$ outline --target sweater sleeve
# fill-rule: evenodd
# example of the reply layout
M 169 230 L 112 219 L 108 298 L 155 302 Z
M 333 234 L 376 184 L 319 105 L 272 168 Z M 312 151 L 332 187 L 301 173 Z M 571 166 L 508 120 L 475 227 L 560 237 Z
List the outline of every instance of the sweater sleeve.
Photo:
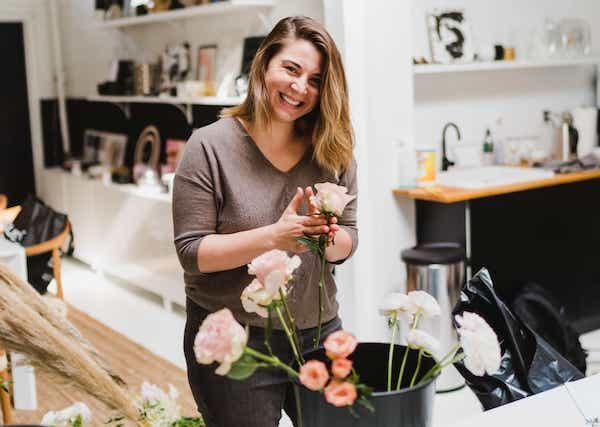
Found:
M 332 264 L 340 264 L 351 257 L 357 249 L 358 243 L 358 237 L 357 218 L 356 220 L 358 197 L 357 190 L 357 169 L 355 160 L 353 157 L 351 165 L 341 174 L 338 185 L 345 186 L 349 195 L 356 195 L 357 197 L 348 204 L 345 208 L 342 217 L 338 219 L 338 224 L 350 235 L 352 242 L 352 246 L 351 251 L 347 258 L 335 262 Z
M 203 142 L 200 134 L 198 131 L 192 135 L 187 143 L 183 154 L 175 174 L 173 190 L 173 211 L 174 241 L 178 257 L 185 272 L 189 274 L 198 274 L 198 248 L 203 238 L 207 235 L 216 233 L 217 217 L 218 190 L 215 186 L 214 168 L 211 164 L 209 151 Z

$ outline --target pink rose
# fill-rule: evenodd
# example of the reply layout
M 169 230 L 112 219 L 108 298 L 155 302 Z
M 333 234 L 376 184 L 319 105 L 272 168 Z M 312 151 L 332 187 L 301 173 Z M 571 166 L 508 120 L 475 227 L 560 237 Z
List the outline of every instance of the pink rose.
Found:
M 300 367 L 299 376 L 300 382 L 307 388 L 314 391 L 321 390 L 327 383 L 329 376 L 326 366 L 323 362 L 315 360 L 310 360 Z
M 337 407 L 349 406 L 353 404 L 357 397 L 357 391 L 353 383 L 334 380 L 325 388 L 324 396 L 327 402 Z
M 353 334 L 346 331 L 341 330 L 332 333 L 328 336 L 323 344 L 325 348 L 327 356 L 331 359 L 345 358 L 353 352 L 357 345 L 357 341 Z
M 207 316 L 201 325 L 194 341 L 194 350 L 197 362 L 201 364 L 210 364 L 217 361 L 220 365 L 215 372 L 217 375 L 225 375 L 229 372 L 231 365 L 239 359 L 242 355 L 248 339 L 245 329 L 235 320 L 230 310 L 226 308 L 220 310 Z
M 328 182 L 323 183 L 318 183 L 314 185 L 317 191 L 316 195 L 311 197 L 311 201 L 316 207 L 319 212 L 324 214 L 329 213 L 333 214 L 338 217 L 342 216 L 343 211 L 348 203 L 356 198 L 356 196 L 348 195 L 346 187 L 341 186 Z
M 333 375 L 336 379 L 340 379 L 342 380 L 346 378 L 350 374 L 352 370 L 353 362 L 350 360 L 343 358 L 338 358 L 333 361 L 331 369 Z
M 286 252 L 279 250 L 271 250 L 253 259 L 249 265 L 248 263 L 248 273 L 256 276 L 261 283 L 266 286 L 269 275 L 274 272 L 282 272 L 285 283 L 289 281 L 294 270 L 299 266 L 301 262 L 298 256 L 289 257 Z

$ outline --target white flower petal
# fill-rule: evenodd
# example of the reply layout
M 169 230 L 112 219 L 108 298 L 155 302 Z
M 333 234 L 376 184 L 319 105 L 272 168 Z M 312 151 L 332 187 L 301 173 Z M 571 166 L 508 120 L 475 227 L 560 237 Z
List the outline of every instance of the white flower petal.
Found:
M 501 358 L 501 349 L 495 333 L 485 320 L 475 313 L 465 312 L 461 315 L 454 316 L 459 326 L 457 329 L 460 339 L 461 346 L 465 355 L 464 362 L 465 366 L 475 375 L 482 376 L 486 373 L 491 375 L 497 372 L 500 366 Z
M 435 298 L 426 292 L 424 291 L 418 290 L 409 292 L 408 295 L 415 307 L 415 315 L 419 314 L 426 318 L 440 315 L 441 310 L 439 305 Z
M 440 346 L 439 341 L 428 333 L 424 331 L 416 329 L 412 329 L 407 335 L 407 343 L 409 348 L 414 349 L 423 350 L 431 355 L 437 356 L 439 352 Z

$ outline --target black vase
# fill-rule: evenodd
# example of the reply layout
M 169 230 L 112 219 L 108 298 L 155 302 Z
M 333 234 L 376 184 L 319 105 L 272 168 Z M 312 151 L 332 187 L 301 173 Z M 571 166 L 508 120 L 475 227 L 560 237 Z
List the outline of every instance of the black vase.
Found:
M 387 373 L 389 344 L 381 343 L 360 343 L 350 358 L 353 362 L 353 366 L 360 377 L 360 381 L 373 389 L 373 393 L 369 400 L 374 408 L 373 412 L 360 405 L 353 405 L 356 416 L 351 413 L 348 408 L 335 407 L 325 401 L 323 394 L 299 386 L 303 426 L 310 427 L 430 427 L 432 423 L 432 416 L 435 392 L 435 378 L 413 387 L 387 392 Z M 418 350 L 410 350 L 401 387 L 408 387 L 417 364 Z M 395 345 L 393 362 L 392 389 L 395 390 L 397 378 L 406 346 Z M 304 354 L 306 360 L 317 359 L 330 365 L 323 348 Z M 415 382 L 416 384 L 435 363 L 432 358 L 423 357 L 420 370 Z

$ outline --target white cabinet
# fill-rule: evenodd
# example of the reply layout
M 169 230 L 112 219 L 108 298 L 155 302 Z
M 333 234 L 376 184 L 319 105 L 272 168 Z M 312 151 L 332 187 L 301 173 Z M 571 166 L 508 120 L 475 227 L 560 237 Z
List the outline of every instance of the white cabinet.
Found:
M 178 261 L 173 243 L 172 217 L 170 196 L 163 194 L 144 194 L 133 185 L 105 185 L 99 180 L 92 180 L 82 177 L 77 177 L 57 169 L 48 169 L 43 172 L 43 186 L 39 195 L 52 207 L 67 214 L 72 224 L 75 244 L 74 256 L 99 271 L 107 273 L 134 285 L 161 296 L 167 307 L 173 302 L 184 305 L 185 299 L 183 272 Z

